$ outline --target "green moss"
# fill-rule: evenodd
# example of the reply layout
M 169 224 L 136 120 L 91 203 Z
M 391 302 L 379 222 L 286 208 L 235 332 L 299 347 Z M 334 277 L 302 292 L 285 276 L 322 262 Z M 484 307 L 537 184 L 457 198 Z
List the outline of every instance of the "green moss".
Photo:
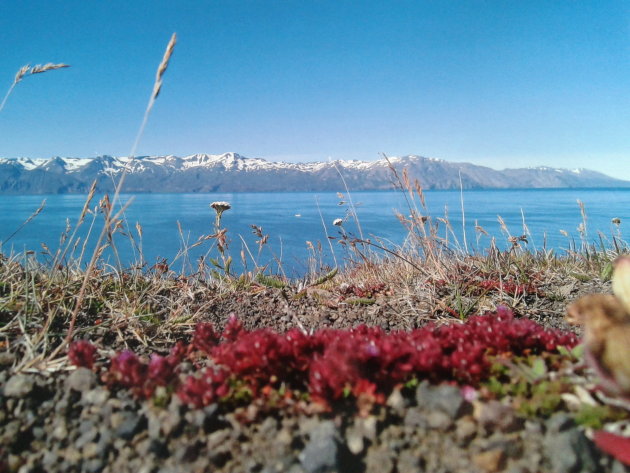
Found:
M 607 405 L 594 405 L 583 404 L 575 414 L 574 418 L 577 424 L 581 425 L 588 428 L 601 429 L 605 423 L 621 420 L 627 418 L 627 414 L 624 412 Z

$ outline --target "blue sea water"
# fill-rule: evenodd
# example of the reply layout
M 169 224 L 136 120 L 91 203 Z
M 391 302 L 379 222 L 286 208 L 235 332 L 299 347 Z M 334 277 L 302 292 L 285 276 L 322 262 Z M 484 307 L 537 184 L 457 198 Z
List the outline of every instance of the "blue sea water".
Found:
M 228 230 L 229 254 L 233 256 L 235 269 L 242 270 L 241 253 L 245 254 L 247 267 L 268 265 L 276 272 L 278 260 L 288 276 L 299 276 L 309 269 L 308 241 L 316 248 L 320 245 L 323 264 L 341 264 L 349 256 L 338 240 L 330 240 L 327 236 L 340 237 L 342 232 L 398 245 L 404 242 L 406 231 L 395 216 L 396 211 L 406 216 L 411 213 L 404 193 L 393 192 L 356 192 L 343 196 L 332 192 L 304 193 L 144 194 L 122 196 L 121 202 L 132 201 L 125 212 L 128 229 L 137 239 L 136 222 L 142 226 L 142 254 L 149 267 L 163 257 L 173 264 L 173 270 L 191 271 L 202 254 L 216 259 L 219 255 L 211 239 L 190 250 L 187 258 L 175 256 L 184 248 L 196 242 L 200 236 L 214 233 L 214 212 L 208 205 L 214 201 L 227 201 L 233 207 L 223 214 L 222 226 Z M 600 236 L 609 244 L 613 235 L 623 239 L 625 230 L 630 226 L 630 189 L 534 189 L 520 190 L 429 191 L 425 192 L 426 209 L 422 208 L 416 196 L 415 202 L 421 214 L 431 216 L 434 222 L 439 218 L 449 219 L 453 234 L 440 222 L 439 235 L 464 247 L 464 229 L 467 250 L 483 252 L 494 236 L 498 245 L 506 248 L 508 236 L 498 220 L 500 216 L 511 235 L 529 234 L 526 247 L 531 250 L 552 249 L 562 252 L 585 239 L 599 244 Z M 85 203 L 86 195 L 61 195 L 29 196 L 0 196 L 0 251 L 5 254 L 34 250 L 42 260 L 51 259 L 44 254 L 42 243 L 53 253 L 61 246 L 60 237 L 68 227 L 73 228 Z M 138 250 L 126 238 L 118 236 L 115 243 L 121 260 L 127 266 L 139 260 Z M 251 225 L 258 225 L 269 238 L 260 255 Z M 77 257 L 93 218 L 89 215 L 77 233 L 81 240 L 75 252 Z M 99 214 L 85 253 L 90 254 L 103 218 Z M 46 199 L 43 211 L 13 236 L 8 238 Z M 583 202 L 586 215 L 585 228 L 579 228 L 584 222 L 578 201 Z M 333 226 L 333 220 L 344 219 L 343 227 Z M 475 230 L 476 224 L 484 228 L 489 237 Z M 113 265 L 116 257 L 110 252 L 105 255 Z M 349 213 L 353 207 L 360 227 Z M 93 210 L 99 201 L 97 195 L 90 206 Z M 618 217 L 621 222 L 618 226 L 611 221 Z

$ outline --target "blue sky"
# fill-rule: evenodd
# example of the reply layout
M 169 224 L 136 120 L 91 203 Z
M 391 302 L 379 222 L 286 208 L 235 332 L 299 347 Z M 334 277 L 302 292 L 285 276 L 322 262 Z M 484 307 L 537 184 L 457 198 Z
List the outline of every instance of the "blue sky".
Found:
M 0 95 L 8 89 L 18 68 L 27 63 L 66 62 L 73 67 L 27 78 L 17 86 L 0 116 L 0 157 L 94 156 L 99 154 L 128 155 L 154 81 L 155 71 L 171 33 L 177 32 L 179 40 L 162 88 L 137 154 L 178 154 L 236 152 L 246 156 L 295 161 L 328 159 L 377 159 L 382 151 L 391 156 L 416 154 L 454 161 L 469 161 L 497 168 L 543 165 L 590 168 L 630 180 L 630 3 L 626 1 L 378 1 L 310 0 L 256 1 L 214 0 L 144 1 L 7 0 L 0 2 Z

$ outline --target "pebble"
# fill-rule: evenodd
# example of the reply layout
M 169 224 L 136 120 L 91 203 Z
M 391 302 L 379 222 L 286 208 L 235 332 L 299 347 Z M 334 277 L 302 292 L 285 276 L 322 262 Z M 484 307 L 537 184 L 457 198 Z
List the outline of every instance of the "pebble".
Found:
M 86 368 L 78 368 L 69 375 L 66 380 L 66 389 L 68 390 L 72 389 L 78 392 L 83 392 L 87 391 L 91 389 L 95 386 L 97 381 L 96 374 L 90 370 Z
M 59 418 L 54 422 L 54 427 L 52 431 L 52 435 L 54 439 L 61 440 L 65 439 L 68 435 L 68 431 L 65 419 L 63 418 Z
M 403 416 L 405 412 L 404 411 L 407 406 L 407 402 L 401 393 L 400 389 L 394 389 L 388 398 L 387 397 L 386 405 L 394 410 L 399 416 Z
M 310 431 L 310 438 L 305 447 L 299 455 L 300 462 L 305 470 L 309 473 L 322 473 L 335 471 L 337 463 L 337 453 L 338 449 L 336 437 L 337 437 L 337 430 L 333 421 L 323 421 Z
M 460 419 L 457 423 L 455 433 L 458 443 L 462 446 L 466 445 L 474 438 L 477 433 L 477 425 L 472 416 L 467 416 Z
M 363 451 L 365 444 L 364 440 L 366 439 L 372 442 L 375 441 L 377 433 L 376 430 L 377 424 L 377 420 L 375 416 L 371 415 L 366 417 L 356 417 L 351 426 L 346 429 L 346 444 L 351 452 L 356 455 Z
M 484 471 L 490 473 L 494 473 L 500 471 L 504 466 L 506 459 L 505 453 L 500 449 L 498 448 L 478 453 L 472 456 L 473 463 Z
M 32 377 L 27 375 L 17 374 L 9 378 L 9 379 L 4 386 L 3 392 L 5 397 L 19 398 L 23 398 L 30 394 L 34 387 L 34 381 Z
M 113 413 L 110 417 L 110 425 L 115 431 L 117 436 L 126 440 L 130 440 L 136 433 L 139 429 L 142 421 L 145 418 L 132 411 L 124 411 Z
M 591 442 L 585 436 L 583 432 L 576 428 L 569 428 L 571 429 L 554 432 L 551 428 L 545 437 L 544 447 L 546 454 L 550 461 L 553 473 L 591 473 L 599 470 L 598 465 L 599 454 Z
M 465 403 L 459 387 L 446 384 L 433 387 L 427 381 L 423 381 L 418 386 L 416 390 L 416 401 L 419 407 L 431 411 L 438 410 L 448 415 L 450 418 L 455 419 L 462 413 Z
M 427 414 L 427 423 L 430 428 L 442 431 L 447 431 L 453 424 L 453 420 L 451 416 L 444 412 L 440 411 L 432 411 Z
M 476 415 L 479 422 L 486 430 L 491 432 L 497 430 L 507 433 L 521 429 L 523 425 L 523 420 L 517 416 L 513 408 L 498 401 L 492 400 L 482 404 L 477 404 Z
M 409 450 L 403 450 L 398 456 L 396 460 L 396 469 L 397 473 L 420 473 L 424 470 L 421 469 L 420 460 L 417 454 Z
M 415 407 L 413 408 L 409 408 L 406 413 L 403 422 L 405 426 L 414 428 L 419 427 L 425 427 L 427 424 L 426 414 L 419 408 Z
M 366 473 L 391 473 L 394 469 L 394 464 L 392 452 L 388 449 L 381 447 L 377 448 L 370 448 L 367 453 L 365 462 L 366 464 Z
M 0 352 L 0 366 L 5 367 L 11 366 L 14 362 L 15 362 L 16 358 L 14 354 L 10 352 L 2 351 L 4 352 Z
M 97 388 L 82 392 L 81 400 L 82 404 L 98 406 L 102 406 L 109 400 L 110 394 L 106 389 L 98 387 Z
M 349 450 L 352 454 L 357 455 L 363 451 L 364 447 L 364 440 L 363 436 L 357 428 L 353 426 L 346 430 L 346 443 Z

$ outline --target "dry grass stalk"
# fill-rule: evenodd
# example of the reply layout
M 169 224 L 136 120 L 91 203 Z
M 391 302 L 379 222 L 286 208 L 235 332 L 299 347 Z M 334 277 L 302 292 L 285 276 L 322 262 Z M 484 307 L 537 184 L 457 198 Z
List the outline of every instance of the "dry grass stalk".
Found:
M 36 74 L 42 73 L 47 71 L 71 67 L 67 64 L 59 63 L 60 64 L 48 63 L 44 65 L 36 65 L 31 68 L 30 64 L 25 65 L 20 68 L 17 73 L 12 84 L 9 88 L 5 96 L 0 104 L 0 112 L 2 111 L 9 97 L 18 83 L 23 80 L 23 78 L 29 74 L 31 75 Z
M 28 72 L 30 68 L 30 65 L 26 65 L 21 67 L 18 71 L 16 75 L 14 80 L 13 85 L 15 85 L 20 82 L 23 78 Z
M 17 233 L 42 212 L 46 204 L 46 200 L 44 199 L 38 208 L 19 226 L 13 233 L 3 240 L 0 240 L 0 244 L 5 244 L 14 237 Z
M 102 242 L 106 236 L 111 237 L 112 231 L 112 223 L 116 221 L 119 215 L 124 212 L 125 206 L 116 215 L 112 216 L 113 210 L 115 209 L 125 178 L 128 165 L 123 170 L 115 190 L 114 196 L 105 213 L 105 222 L 95 246 L 95 250 L 86 269 L 82 284 L 77 297 L 75 307 L 72 314 L 65 341 L 65 343 L 61 343 L 51 354 L 49 358 L 50 360 L 60 352 L 72 339 L 77 317 L 82 307 L 86 294 L 87 287 L 98 260 L 104 249 Z M 144 115 L 143 120 L 131 150 L 129 165 L 133 162 L 138 144 L 143 133 L 151 110 L 155 101 L 161 89 L 163 76 L 167 68 L 175 46 L 176 40 L 176 34 L 174 33 L 169 42 L 162 60 L 157 70 L 156 79 L 151 96 Z
M 44 65 L 37 65 L 32 67 L 30 71 L 30 74 L 37 74 L 53 70 L 71 67 L 67 64 L 60 63 L 56 64 L 52 63 L 48 63 Z

